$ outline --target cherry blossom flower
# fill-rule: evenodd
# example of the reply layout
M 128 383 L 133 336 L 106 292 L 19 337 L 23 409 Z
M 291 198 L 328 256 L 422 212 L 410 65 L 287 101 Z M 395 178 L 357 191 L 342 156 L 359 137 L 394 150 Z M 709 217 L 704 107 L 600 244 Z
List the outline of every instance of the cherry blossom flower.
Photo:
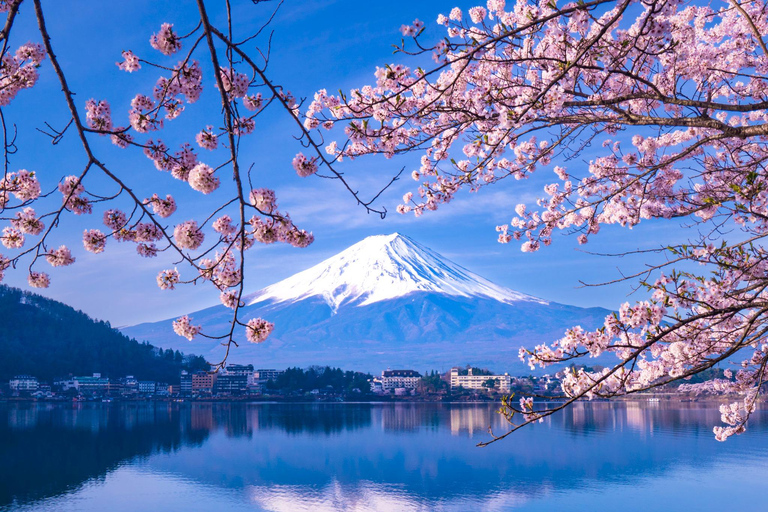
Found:
M 119 230 L 123 228 L 127 223 L 127 218 L 125 213 L 119 210 L 115 209 L 109 209 L 104 212 L 103 217 L 103 224 L 113 230 Z
M 97 102 L 91 99 L 86 102 L 86 120 L 89 127 L 95 130 L 108 132 L 112 130 L 111 110 L 108 102 L 104 100 Z
M 261 93 L 258 93 L 254 95 L 245 95 L 243 98 L 243 104 L 245 108 L 251 111 L 257 111 L 261 109 L 263 105 L 263 98 Z
M 116 63 L 117 66 L 122 70 L 131 73 L 135 71 L 138 71 L 141 67 L 139 59 L 132 51 L 128 50 L 122 52 L 122 56 L 125 61 Z
M 220 184 L 219 178 L 214 175 L 214 169 L 203 163 L 199 163 L 190 171 L 189 178 L 189 183 L 192 188 L 204 194 L 209 194 L 218 188 Z
M 223 215 L 215 220 L 212 226 L 214 230 L 223 235 L 230 235 L 236 232 L 237 228 L 232 224 L 232 218 L 228 215 Z
M 11 249 L 15 249 L 22 248 L 24 244 L 25 240 L 24 236 L 19 230 L 9 227 L 5 227 L 0 238 L 2 240 L 2 244 L 7 248 Z
M 153 48 L 166 55 L 172 55 L 181 49 L 181 40 L 173 30 L 173 25 L 168 23 L 163 23 L 159 32 L 150 36 L 150 43 Z
M 318 169 L 317 165 L 314 160 L 307 159 L 302 153 L 298 153 L 294 158 L 292 162 L 292 166 L 300 177 L 306 177 L 316 173 Z
M 154 212 L 159 216 L 163 218 L 167 218 L 175 212 L 177 208 L 176 202 L 170 194 L 166 195 L 165 199 L 160 198 L 157 194 L 153 194 L 152 198 L 145 200 L 145 204 L 150 204 Z
M 243 304 L 238 302 L 238 296 L 239 294 L 237 290 L 229 290 L 221 292 L 220 297 L 221 303 L 225 306 L 231 309 L 236 309 L 239 303 L 241 305 Z
M 253 189 L 249 194 L 250 203 L 263 213 L 270 213 L 277 208 L 275 192 L 272 189 L 260 188 L 258 189 Z
M 1 254 L 0 255 L 0 282 L 2 282 L 4 275 L 5 270 L 7 270 L 11 265 L 11 261 L 7 258 Z
M 30 207 L 26 207 L 21 212 L 17 212 L 15 218 L 10 221 L 12 226 L 20 232 L 25 234 L 38 235 L 44 230 L 44 224 L 36 216 L 35 210 Z
M 155 243 L 139 243 L 136 248 L 138 254 L 142 257 L 150 258 L 158 256 L 158 250 Z
M 194 326 L 190 323 L 191 319 L 186 314 L 173 322 L 173 328 L 174 332 L 178 335 L 186 338 L 191 341 L 193 338 L 201 332 L 201 326 Z
M 104 251 L 106 244 L 106 237 L 99 229 L 91 229 L 89 230 L 85 230 L 83 234 L 83 244 L 85 249 L 89 252 L 96 254 L 102 253 Z
M 221 80 L 228 99 L 231 101 L 237 98 L 243 98 L 247 93 L 250 82 L 248 75 L 234 71 L 233 69 L 227 68 L 220 68 L 220 74 Z
M 157 283 L 159 287 L 164 290 L 171 290 L 175 289 L 175 284 L 180 283 L 180 275 L 177 269 L 173 269 L 163 270 L 158 274 L 157 279 Z
M 204 240 L 204 235 L 198 226 L 197 222 L 193 220 L 189 220 L 177 225 L 174 230 L 174 239 L 179 248 L 186 249 L 196 249 L 200 247 Z
M 52 250 L 46 255 L 46 259 L 53 267 L 66 266 L 73 264 L 75 262 L 75 258 L 72 255 L 70 250 L 65 246 L 61 245 L 58 249 Z
M 211 150 L 215 150 L 218 146 L 218 137 L 213 132 L 213 126 L 208 125 L 205 130 L 203 130 L 196 135 L 196 141 L 200 147 L 206 149 Z
M 37 288 L 48 288 L 50 284 L 50 279 L 48 275 L 44 273 L 38 272 L 30 271 L 28 278 L 28 282 L 30 286 Z
M 255 318 L 248 321 L 246 325 L 246 337 L 249 342 L 254 343 L 259 343 L 264 342 L 274 328 L 274 324 L 260 318 Z
M 245 135 L 249 134 L 253 132 L 255 128 L 255 122 L 253 119 L 245 117 L 241 117 L 234 120 L 233 125 L 233 130 L 236 135 Z

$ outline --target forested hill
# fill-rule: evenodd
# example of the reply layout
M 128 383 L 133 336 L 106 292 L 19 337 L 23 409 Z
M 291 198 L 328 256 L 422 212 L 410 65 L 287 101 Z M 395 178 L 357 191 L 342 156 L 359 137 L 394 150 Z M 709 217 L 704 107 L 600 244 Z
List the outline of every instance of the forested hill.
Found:
M 185 356 L 178 351 L 167 350 L 162 351 L 147 343 L 140 343 L 122 334 L 107 322 L 93 320 L 85 314 L 62 303 L 11 287 L 0 285 L 0 382 L 7 381 L 14 375 L 29 374 L 48 381 L 71 373 L 77 375 L 90 375 L 96 371 L 113 378 L 133 375 L 139 379 L 153 380 L 172 383 L 178 381 L 180 369 L 208 369 L 207 365 L 202 357 Z

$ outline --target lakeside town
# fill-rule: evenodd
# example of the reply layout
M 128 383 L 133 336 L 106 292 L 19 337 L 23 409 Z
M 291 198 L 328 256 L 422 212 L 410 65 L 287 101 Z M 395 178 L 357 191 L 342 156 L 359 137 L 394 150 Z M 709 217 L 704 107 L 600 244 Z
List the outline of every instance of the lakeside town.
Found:
M 322 400 L 389 399 L 416 397 L 435 400 L 456 399 L 492 399 L 519 391 L 532 392 L 543 396 L 555 394 L 560 382 L 558 378 L 550 375 L 517 377 L 472 367 L 455 367 L 444 373 L 434 371 L 422 373 L 409 369 L 385 369 L 379 376 L 327 367 L 289 368 L 285 370 L 269 369 L 255 369 L 253 365 L 230 364 L 220 371 L 180 371 L 178 381 L 172 383 L 138 379 L 132 375 L 115 378 L 99 373 L 81 376 L 70 375 L 45 382 L 32 375 L 17 375 L 0 386 L 0 400 L 88 401 L 139 400 L 206 400 L 215 399 Z
M 499 374 L 483 369 L 469 366 L 452 368 L 447 372 L 430 371 L 423 373 L 409 369 L 385 369 L 379 376 L 329 367 L 313 366 L 308 368 L 268 369 L 255 369 L 253 365 L 230 364 L 218 371 L 180 371 L 178 381 L 171 383 L 137 379 L 134 375 L 114 378 L 98 373 L 82 376 L 69 375 L 49 382 L 39 380 L 33 375 L 18 375 L 0 385 L 0 401 L 99 401 L 104 402 L 146 400 L 199 401 L 221 400 L 226 401 L 372 401 L 376 400 L 459 401 L 498 401 L 502 396 L 522 393 L 543 398 L 555 398 L 559 396 L 561 374 L 536 376 L 512 376 L 507 373 Z M 699 401 L 681 388 L 666 386 L 651 394 L 656 401 L 661 397 L 679 397 L 684 401 Z

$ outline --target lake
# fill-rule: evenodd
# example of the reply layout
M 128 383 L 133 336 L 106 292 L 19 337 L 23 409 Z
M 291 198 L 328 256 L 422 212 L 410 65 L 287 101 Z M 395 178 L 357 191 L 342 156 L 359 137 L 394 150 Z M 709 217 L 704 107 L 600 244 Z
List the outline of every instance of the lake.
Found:
M 504 423 L 492 404 L 264 404 L 220 403 L 0 404 L 0 512 L 263 511 L 591 511 L 612 510 L 631 511 L 761 509 L 768 480 L 768 415 L 762 408 L 753 417 L 746 433 L 721 444 L 714 439 L 711 427 L 720 423 L 716 404 L 640 401 L 615 403 L 582 403 L 484 449 L 474 445 L 488 439 L 487 426 L 503 431 Z

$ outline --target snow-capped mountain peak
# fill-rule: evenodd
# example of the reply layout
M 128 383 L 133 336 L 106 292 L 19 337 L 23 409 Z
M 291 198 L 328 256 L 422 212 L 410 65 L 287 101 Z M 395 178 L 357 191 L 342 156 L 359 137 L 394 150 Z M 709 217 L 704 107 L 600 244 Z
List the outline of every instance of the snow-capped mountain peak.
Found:
M 266 301 L 281 302 L 296 301 L 315 296 L 322 297 L 334 311 L 343 303 L 354 303 L 361 306 L 404 296 L 413 292 L 433 292 L 452 296 L 471 297 L 475 296 L 491 298 L 508 304 L 521 301 L 548 304 L 544 301 L 494 284 L 454 263 L 407 237 L 398 233 L 387 235 L 370 236 L 332 257 L 308 269 L 246 297 L 246 305 Z

